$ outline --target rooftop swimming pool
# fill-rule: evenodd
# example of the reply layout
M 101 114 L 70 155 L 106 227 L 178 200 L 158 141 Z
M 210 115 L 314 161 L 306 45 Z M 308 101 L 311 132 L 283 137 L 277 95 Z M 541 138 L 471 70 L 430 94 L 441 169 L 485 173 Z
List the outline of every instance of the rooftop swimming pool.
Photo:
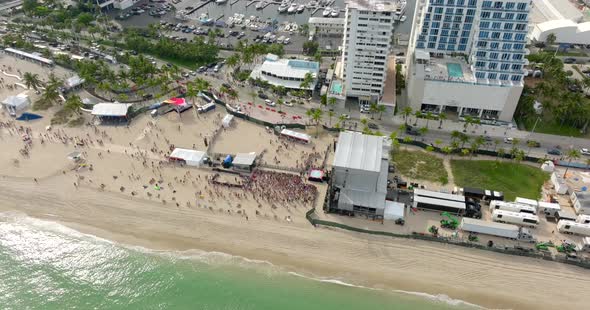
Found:
M 341 95 L 343 90 L 343 86 L 341 81 L 335 80 L 333 82 L 332 80 L 330 91 L 331 94 Z
M 447 63 L 447 67 L 448 73 L 449 76 L 455 78 L 461 78 L 463 77 L 463 73 L 461 65 L 458 63 Z

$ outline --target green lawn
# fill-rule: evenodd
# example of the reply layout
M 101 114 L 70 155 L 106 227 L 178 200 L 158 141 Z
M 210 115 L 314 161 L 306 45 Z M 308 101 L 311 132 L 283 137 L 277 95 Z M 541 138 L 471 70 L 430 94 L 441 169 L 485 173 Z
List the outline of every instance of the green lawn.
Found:
M 397 172 L 408 178 L 424 180 L 445 184 L 448 183 L 448 174 L 444 167 L 442 159 L 438 157 L 423 151 L 415 151 L 399 150 L 394 153 L 392 160 L 394 162 Z
M 533 199 L 540 199 L 541 185 L 549 178 L 549 174 L 544 172 L 537 167 L 530 166 L 511 162 L 495 161 L 461 160 L 451 160 L 451 166 L 455 182 L 458 186 L 465 187 L 473 187 L 504 192 L 506 201 L 512 201 L 516 196 Z
M 559 135 L 563 136 L 576 137 L 581 137 L 586 136 L 581 133 L 579 129 L 572 127 L 566 125 L 562 126 L 558 123 L 553 122 L 549 120 L 540 120 L 535 128 L 535 132 L 540 133 Z M 531 131 L 534 126 L 536 119 L 530 118 L 526 120 L 519 120 L 520 123 L 524 125 L 527 131 Z

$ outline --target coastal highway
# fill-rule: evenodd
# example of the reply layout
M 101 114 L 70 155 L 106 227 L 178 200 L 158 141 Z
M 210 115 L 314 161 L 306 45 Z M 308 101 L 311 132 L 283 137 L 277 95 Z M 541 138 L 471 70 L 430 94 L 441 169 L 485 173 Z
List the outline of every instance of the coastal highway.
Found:
M 0 5 L 0 11 L 2 11 L 16 7 L 22 5 L 23 1 L 24 0 L 15 0 L 13 1 L 1 2 Z

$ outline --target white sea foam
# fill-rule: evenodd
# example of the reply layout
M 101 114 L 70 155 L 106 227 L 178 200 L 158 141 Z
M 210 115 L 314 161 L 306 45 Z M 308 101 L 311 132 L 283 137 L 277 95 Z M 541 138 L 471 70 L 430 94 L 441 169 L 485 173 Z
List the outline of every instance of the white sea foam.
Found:
M 382 291 L 381 289 L 352 284 L 338 279 L 310 276 L 287 270 L 275 265 L 268 261 L 248 258 L 221 252 L 213 251 L 210 252 L 197 249 L 193 249 L 181 251 L 156 250 L 138 246 L 117 243 L 89 234 L 83 233 L 59 223 L 35 218 L 29 216 L 24 213 L 15 211 L 13 212 L 0 212 L 0 222 L 12 223 L 30 226 L 35 229 L 52 232 L 75 238 L 111 244 L 116 244 L 122 247 L 135 251 L 151 255 L 156 255 L 166 257 L 173 260 L 178 259 L 196 261 L 205 263 L 209 265 L 237 265 L 241 267 L 251 268 L 255 267 L 268 273 L 284 273 L 309 280 L 355 288 Z M 436 302 L 440 302 L 455 306 L 466 306 L 481 309 L 486 308 L 461 300 L 452 298 L 443 294 L 434 295 L 422 292 L 417 292 L 398 290 L 392 290 L 396 293 L 411 295 L 416 296 Z
M 458 299 L 454 299 L 444 294 L 437 294 L 435 295 L 422 292 L 418 292 L 399 290 L 393 290 L 393 292 L 398 293 L 410 295 L 417 296 L 430 300 L 437 302 L 445 303 L 454 306 L 466 306 L 475 308 L 480 309 L 485 309 L 487 308 L 471 303 Z

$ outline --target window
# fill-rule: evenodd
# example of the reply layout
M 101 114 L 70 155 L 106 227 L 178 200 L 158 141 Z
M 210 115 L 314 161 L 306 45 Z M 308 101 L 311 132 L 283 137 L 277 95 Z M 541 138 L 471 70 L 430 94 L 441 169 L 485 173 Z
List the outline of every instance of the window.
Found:
M 435 47 L 435 43 L 434 42 L 430 42 L 429 44 L 428 42 L 428 48 L 430 49 L 434 49 Z
M 521 70 L 522 66 L 522 65 L 517 64 L 513 64 L 512 66 L 512 70 Z
M 503 53 L 501 59 L 504 60 L 509 60 L 510 58 L 510 54 L 508 53 Z
M 504 43 L 502 46 L 502 49 L 505 50 L 510 50 L 512 48 L 512 44 L 508 43 Z
M 503 70 L 508 70 L 510 66 L 509 64 L 501 64 L 500 69 Z
M 494 80 L 497 79 L 497 73 L 488 73 L 488 79 Z M 496 206 L 496 208 L 499 208 L 499 206 Z
M 493 22 L 492 25 L 492 29 L 500 29 L 501 25 L 501 23 L 499 22 Z
M 523 54 L 513 54 L 512 59 L 515 60 L 521 60 L 523 58 Z
M 491 52 L 489 58 L 492 59 L 498 59 L 498 53 L 494 52 Z
M 485 66 L 485 62 L 481 61 L 477 61 L 476 63 L 476 67 L 480 67 L 481 68 Z
M 518 14 L 516 19 L 522 21 L 526 20 L 528 15 L 526 14 Z
M 508 9 L 514 9 L 515 5 L 515 3 L 513 2 L 508 2 L 507 4 L 506 2 L 505 8 Z
M 510 75 L 506 74 L 500 74 L 500 80 L 508 80 L 508 76 Z
M 523 218 L 523 222 L 528 223 L 538 224 L 537 223 L 537 221 L 535 220 L 525 218 L 524 220 Z
M 493 49 L 498 49 L 499 45 L 499 43 L 497 42 L 493 42 L 490 44 L 490 48 Z
M 521 33 L 519 33 L 515 35 L 515 40 L 518 41 L 525 41 L 526 35 Z
M 515 28 L 515 30 L 520 31 L 525 30 L 527 25 L 528 24 L 517 24 Z
M 521 11 L 526 9 L 526 3 L 518 3 L 517 8 L 518 10 L 522 10 Z
M 504 33 L 503 36 L 503 40 L 512 40 L 512 33 Z
M 476 54 L 477 57 L 486 57 L 487 52 L 483 51 L 478 51 Z
M 485 73 L 481 72 L 476 72 L 476 78 L 481 79 L 485 78 Z
M 488 64 L 488 68 L 492 70 L 495 70 L 497 67 L 497 63 L 493 62 L 492 62 Z
M 462 44 L 463 45 L 459 45 L 458 50 L 461 51 L 466 51 L 466 45 Z
M 502 214 L 498 214 L 497 217 L 498 218 L 502 218 Z
M 481 17 L 484 18 L 490 18 L 490 12 L 485 11 L 487 12 L 482 12 Z
M 491 8 L 492 6 L 492 1 L 483 1 L 482 7 L 485 8 Z
M 439 50 L 445 50 L 446 49 L 446 45 L 444 44 L 439 44 L 438 47 Z
M 512 30 L 513 28 L 513 23 L 505 23 L 503 29 L 506 30 Z

